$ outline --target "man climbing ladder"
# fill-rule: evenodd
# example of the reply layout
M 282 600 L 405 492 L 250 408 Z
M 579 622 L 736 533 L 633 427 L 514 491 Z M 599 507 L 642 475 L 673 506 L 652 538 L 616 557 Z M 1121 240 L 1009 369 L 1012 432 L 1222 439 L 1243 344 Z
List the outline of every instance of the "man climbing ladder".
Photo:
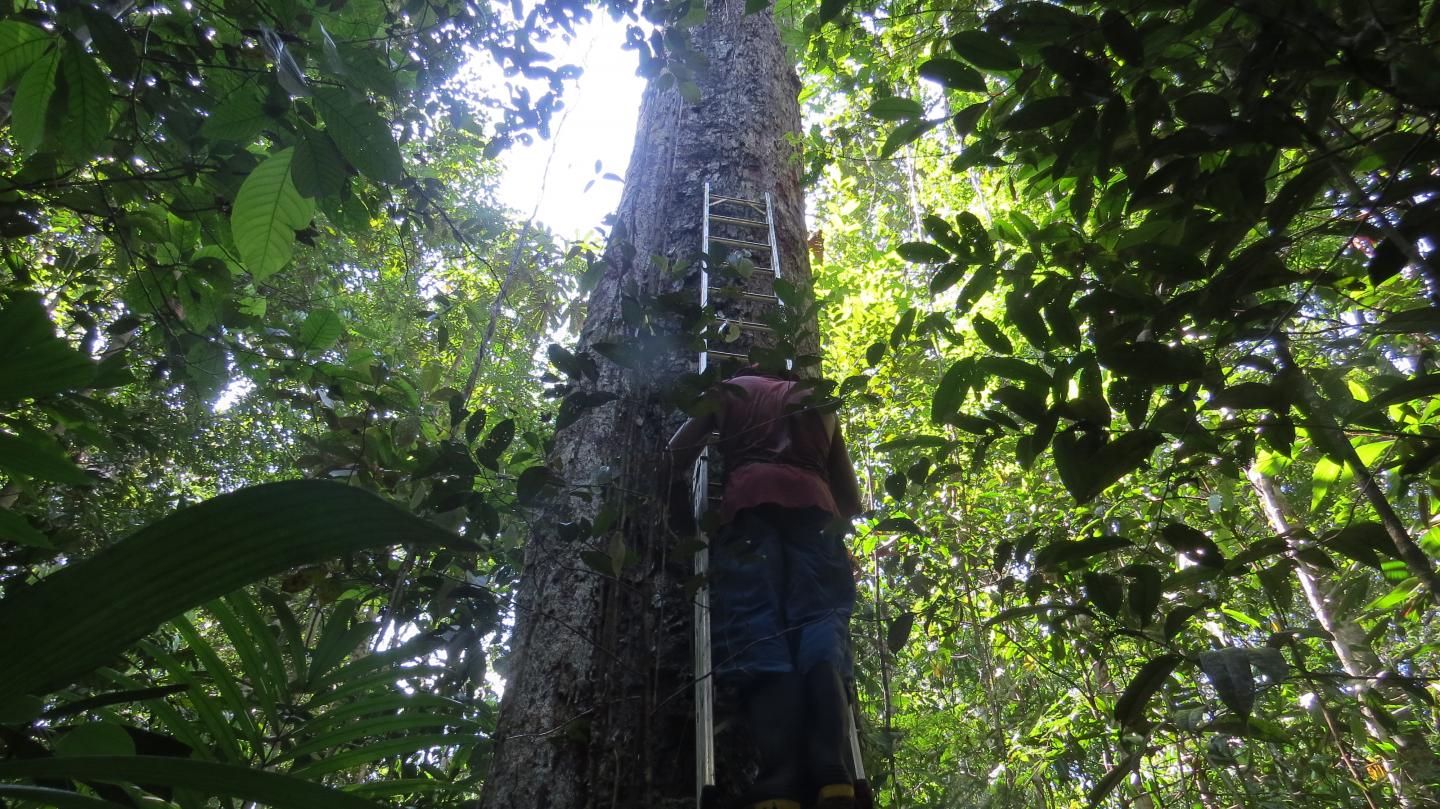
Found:
M 760 760 L 760 772 L 746 802 L 754 809 L 796 809 L 809 804 L 826 809 L 848 809 L 855 805 L 855 787 L 845 762 L 850 718 L 844 683 L 851 675 L 848 624 L 856 593 L 842 528 L 861 512 L 859 489 L 836 417 L 811 403 L 812 388 L 799 385 L 788 371 L 763 371 L 752 365 L 729 379 L 717 392 L 721 406 L 711 414 L 688 420 L 669 442 L 676 470 L 690 469 L 714 432 L 726 467 L 719 532 L 712 545 L 709 580 L 715 676 L 737 681 Z

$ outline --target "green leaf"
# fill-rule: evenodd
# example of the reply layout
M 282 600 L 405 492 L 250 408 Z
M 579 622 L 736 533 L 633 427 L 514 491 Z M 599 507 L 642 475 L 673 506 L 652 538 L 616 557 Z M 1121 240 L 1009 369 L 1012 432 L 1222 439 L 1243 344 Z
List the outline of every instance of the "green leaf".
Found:
M 200 128 L 201 135 L 209 140 L 248 144 L 274 119 L 264 109 L 259 98 L 249 92 L 242 90 L 233 94 L 211 111 Z
M 128 806 L 93 797 L 70 790 L 35 786 L 11 784 L 0 784 L 0 799 L 12 799 L 24 805 L 33 804 L 41 806 L 50 806 L 59 809 L 132 809 Z
M 58 70 L 61 59 L 61 48 L 52 48 L 34 60 L 21 78 L 15 92 L 11 107 L 10 127 L 12 136 L 25 154 L 34 154 L 47 144 L 47 130 L 51 128 L 52 102 L 57 83 Z
M 326 87 L 317 89 L 313 98 L 316 109 L 326 126 L 326 130 L 346 159 L 367 177 L 376 182 L 388 184 L 399 183 L 405 176 L 403 160 L 388 123 L 366 102 L 353 98 L 349 91 L 341 88 Z
M 1116 536 L 1101 536 L 1072 541 L 1062 541 L 1054 542 L 1038 552 L 1035 557 L 1035 568 L 1045 570 L 1054 569 L 1061 566 L 1084 560 L 1097 555 L 1125 548 L 1133 547 L 1133 543 L 1127 538 Z
M 1053 442 L 1053 455 L 1062 483 L 1078 503 L 1085 503 L 1140 466 L 1163 440 L 1163 434 L 1152 430 L 1133 430 L 1092 450 L 1078 438 L 1072 430 L 1067 430 L 1056 435 Z
M 24 648 L 27 654 L 0 657 L 0 693 L 38 693 L 64 684 L 107 661 L 162 622 L 257 579 L 298 566 L 365 549 L 405 543 L 462 545 L 464 541 L 358 488 L 317 481 L 294 481 L 249 487 L 178 511 L 87 558 L 0 600 L 0 648 Z
M 283 268 L 292 259 L 296 230 L 307 227 L 313 215 L 313 202 L 300 194 L 291 179 L 290 170 L 294 152 L 287 148 L 271 155 L 248 175 L 237 193 L 231 217 L 231 229 L 243 263 L 257 282 L 261 282 Z
M 916 121 L 908 121 L 900 125 L 887 136 L 879 155 L 882 159 L 891 157 L 902 148 L 918 139 L 931 129 L 938 125 L 939 121 L 920 120 Z
M 880 99 L 871 104 L 867 111 L 870 116 L 886 120 L 906 120 L 920 118 L 925 113 L 922 105 L 917 101 L 911 99 L 895 96 Z
M 1066 96 L 1053 96 L 1027 101 L 1025 105 L 1004 118 L 998 125 L 1001 129 L 1009 131 L 1024 131 L 1052 126 L 1066 120 L 1077 112 L 1080 106 L 1073 98 Z
M 328 197 L 339 194 L 345 185 L 346 169 L 343 158 L 329 135 L 302 125 L 301 137 L 296 146 L 291 169 L 292 179 L 297 190 L 304 196 L 312 198 Z
M 1216 690 L 1221 699 L 1230 709 L 1243 718 L 1248 717 L 1253 709 L 1255 693 L 1255 684 L 1248 649 L 1231 647 L 1223 649 L 1202 652 L 1199 657 L 1200 667 Z
M 1348 479 L 1352 476 L 1346 467 L 1326 457 L 1322 457 L 1316 463 L 1312 473 L 1312 496 L 1310 510 L 1315 511 L 1335 484 Z
M 1162 576 L 1158 569 L 1150 565 L 1131 565 L 1122 571 L 1132 578 L 1128 593 L 1128 603 L 1131 612 L 1142 627 L 1149 626 L 1160 603 L 1162 595 Z
M 1086 795 L 1087 809 L 1097 809 L 1102 806 L 1105 800 L 1136 768 L 1142 760 L 1142 753 L 1138 750 L 1134 750 L 1099 779 Z
M 1145 56 L 1144 41 L 1131 23 L 1122 12 L 1112 8 L 1102 13 L 1100 20 L 1102 33 L 1111 50 L 1128 65 L 1133 65 L 1143 61 Z
M 1170 522 L 1161 528 L 1161 535 L 1165 542 L 1178 552 L 1182 553 L 1201 565 L 1217 569 L 1223 567 L 1226 561 L 1220 548 L 1210 537 L 1197 529 L 1180 522 Z
M 893 653 L 897 653 L 906 645 L 913 627 L 915 619 L 914 613 L 907 611 L 898 615 L 890 621 L 886 635 L 887 648 Z
M 73 485 L 88 485 L 91 481 L 84 472 L 69 459 L 64 450 L 55 440 L 46 435 L 34 433 L 20 436 L 0 432 L 0 469 L 8 475 L 16 475 L 33 479 Z
M 1184 605 L 1176 608 L 1167 614 L 1163 629 L 1163 635 L 1167 641 L 1172 639 L 1181 631 L 1188 620 L 1204 611 L 1202 607 L 1191 605 Z
M 91 37 L 91 45 L 108 66 L 112 74 L 124 81 L 134 79 L 140 63 L 136 53 L 134 39 L 109 11 L 82 5 L 80 10 Z
M 265 804 L 280 809 L 377 809 L 377 804 L 297 777 L 241 766 L 167 756 L 83 756 L 79 757 L 22 759 L 0 762 L 0 779 L 26 778 L 40 780 L 67 779 L 125 784 L 163 785 L 194 790 L 204 795 L 222 795 Z
M 93 721 L 77 725 L 69 726 L 55 743 L 55 750 L 58 755 L 67 757 L 82 756 L 129 756 L 135 754 L 135 746 L 131 737 L 124 728 L 115 723 L 106 721 Z
M 998 327 L 997 325 L 982 315 L 974 314 L 971 319 L 973 328 L 981 340 L 990 350 L 1003 354 L 1013 354 L 1013 346 L 1011 342 Z
M 1163 685 L 1175 668 L 1183 659 L 1179 654 L 1165 654 L 1148 661 L 1131 681 L 1116 703 L 1114 715 L 1117 721 L 1126 728 L 1136 728 L 1141 725 L 1150 699 Z
M 331 348 L 345 331 L 343 319 L 331 309 L 318 309 L 309 313 L 301 325 L 297 337 L 299 347 L 306 352 L 316 352 Z
M 36 26 L 12 20 L 0 21 L 0 88 L 6 88 L 24 74 L 29 67 L 49 48 L 53 46 L 55 41 L 46 31 Z
M 1440 394 L 1440 373 L 1429 373 L 1391 385 L 1371 398 L 1366 404 L 1367 409 L 1377 409 L 1421 398 Z
M 488 468 L 497 469 L 499 457 L 512 443 L 516 433 L 516 426 L 513 419 L 506 419 L 494 425 L 475 453 L 477 461 Z
M 963 359 L 953 363 L 942 377 L 936 388 L 932 404 L 931 421 L 936 424 L 944 423 L 957 412 L 960 405 L 964 400 L 970 386 L 970 381 L 974 366 L 969 360 Z
M 988 89 L 982 74 L 960 61 L 946 58 L 933 58 L 920 65 L 918 72 L 920 76 L 937 82 L 949 89 L 964 90 L 983 93 Z
M 892 517 L 881 521 L 872 529 L 878 533 L 903 533 L 917 535 L 923 535 L 923 530 L 912 519 L 900 517 Z
M 544 465 L 536 465 L 524 469 L 517 478 L 516 495 L 517 501 L 522 505 L 532 504 L 540 495 L 546 486 L 552 485 L 561 480 Z
M 1381 321 L 1369 327 L 1373 331 L 1383 334 L 1429 333 L 1440 333 L 1440 310 L 1430 306 L 1426 306 L 1404 310 L 1386 317 Z
M 1084 587 L 1087 598 L 1104 613 L 1113 618 L 1118 617 L 1125 604 L 1125 594 L 1123 582 L 1113 574 L 1091 571 L 1086 571 L 1083 575 Z
M 887 476 L 884 481 L 884 491 L 894 500 L 898 500 L 902 499 L 907 488 L 907 477 L 902 473 L 896 472 Z
M 979 68 L 992 71 L 1008 71 L 1018 69 L 1021 65 L 1019 57 L 1011 47 L 997 36 L 982 30 L 968 30 L 955 33 L 949 40 L 954 51 L 967 61 Z
M 924 242 L 913 241 L 904 243 L 898 246 L 895 251 L 900 257 L 908 261 L 919 263 L 928 263 L 943 262 L 949 260 L 950 254 L 944 249 L 936 245 Z
M 64 154 L 77 163 L 87 162 L 98 153 L 108 136 L 111 126 L 111 101 L 109 81 L 93 58 L 75 41 L 67 40 L 62 48 L 58 71 L 59 82 L 65 89 L 64 110 L 59 120 L 58 139 Z
M 50 550 L 53 546 L 45 535 L 31 526 L 23 516 L 7 508 L 0 508 L 0 540 L 12 542 L 26 546 Z
M 914 434 L 905 435 L 883 442 L 876 446 L 876 451 L 885 452 L 891 452 L 908 449 L 925 448 L 935 448 L 948 446 L 951 442 L 943 437 L 930 435 Z
M 0 298 L 0 401 L 15 401 L 83 388 L 94 379 L 98 366 L 87 356 L 75 350 L 64 340 L 57 337 L 42 298 L 38 294 L 30 292 L 13 292 L 6 298 Z

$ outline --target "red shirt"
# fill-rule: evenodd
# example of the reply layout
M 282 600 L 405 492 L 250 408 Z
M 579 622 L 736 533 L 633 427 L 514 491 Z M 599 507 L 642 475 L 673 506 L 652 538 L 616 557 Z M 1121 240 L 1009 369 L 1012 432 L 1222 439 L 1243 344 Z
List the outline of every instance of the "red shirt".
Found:
M 795 508 L 819 507 L 833 515 L 839 512 L 830 488 L 827 469 L 832 437 L 820 413 L 802 408 L 814 389 L 797 387 L 795 382 L 756 376 L 740 376 L 727 382 L 745 390 L 746 396 L 733 391 L 724 396 L 724 404 L 719 414 L 720 447 L 726 471 L 721 520 L 729 522 L 740 509 L 766 504 Z

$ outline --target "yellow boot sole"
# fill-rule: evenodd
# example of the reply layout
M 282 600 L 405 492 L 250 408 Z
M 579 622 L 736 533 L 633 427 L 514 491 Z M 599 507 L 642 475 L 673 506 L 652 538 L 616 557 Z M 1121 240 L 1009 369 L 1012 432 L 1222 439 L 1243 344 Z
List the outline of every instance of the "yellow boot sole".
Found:
M 785 799 L 773 799 L 757 802 L 751 805 L 750 809 L 802 809 L 801 804 L 796 801 Z
M 855 792 L 853 784 L 846 783 L 828 785 L 821 788 L 817 798 L 816 809 L 853 809 L 855 802 Z

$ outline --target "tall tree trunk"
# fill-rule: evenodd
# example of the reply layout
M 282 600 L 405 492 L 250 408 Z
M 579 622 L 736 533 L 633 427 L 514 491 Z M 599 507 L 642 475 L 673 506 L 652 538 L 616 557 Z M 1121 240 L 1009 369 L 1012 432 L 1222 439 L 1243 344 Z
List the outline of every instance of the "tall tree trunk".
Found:
M 1328 592 L 1321 572 L 1300 555 L 1295 554 L 1296 573 L 1307 601 L 1320 626 L 1331 635 L 1331 645 L 1343 669 L 1361 690 L 1359 702 L 1367 732 L 1376 742 L 1396 747 L 1395 757 L 1382 760 L 1396 795 L 1397 803 L 1403 807 L 1440 805 L 1440 766 L 1422 733 L 1392 733 L 1378 715 L 1364 700 L 1364 691 L 1375 688 L 1387 699 L 1403 698 L 1396 688 L 1380 685 L 1376 681 L 1387 669 L 1373 649 L 1363 627 L 1332 612 L 1333 594 Z M 1273 480 L 1254 467 L 1247 472 L 1272 529 L 1293 547 L 1303 530 Z
M 693 560 L 673 543 L 656 490 L 665 441 L 679 418 L 663 397 L 670 382 L 695 365 L 694 347 L 649 332 L 663 317 L 638 314 L 667 292 L 697 296 L 703 184 L 708 181 L 716 194 L 755 199 L 771 193 L 783 275 L 806 290 L 810 285 L 797 157 L 787 136 L 799 132 L 798 82 L 769 12 L 744 15 L 744 0 L 710 0 L 704 24 L 672 30 L 666 41 L 687 40 L 705 64 L 694 77 L 701 92 L 697 104 L 684 100 L 680 83 L 658 76 L 645 91 L 635 144 L 602 279 L 592 295 L 579 346 L 581 352 L 601 342 L 634 344 L 638 336 L 648 352 L 643 369 L 627 369 L 601 359 L 594 388 L 620 396 L 559 432 L 547 466 L 568 485 L 538 519 L 526 547 L 496 746 L 481 803 L 489 808 L 682 807 L 694 800 L 692 672 L 690 663 L 691 603 L 683 588 Z M 603 524 L 602 511 L 616 517 L 606 536 L 566 540 L 559 524 L 587 518 Z M 597 572 L 581 559 L 585 551 L 617 552 L 622 541 L 629 561 L 616 577 Z M 813 321 L 796 347 L 803 353 L 816 351 Z M 666 270 L 682 259 L 691 261 L 689 274 Z

